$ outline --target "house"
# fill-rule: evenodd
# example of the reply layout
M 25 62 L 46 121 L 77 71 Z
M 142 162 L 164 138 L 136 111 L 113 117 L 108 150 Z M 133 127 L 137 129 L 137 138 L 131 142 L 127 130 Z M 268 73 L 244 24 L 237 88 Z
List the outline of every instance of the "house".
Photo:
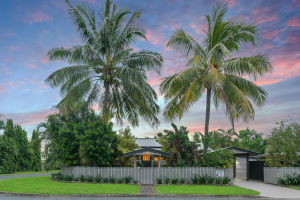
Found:
M 138 167 L 141 163 L 145 167 L 161 167 L 161 166 L 166 164 L 166 160 L 165 159 L 170 157 L 171 155 L 172 154 L 161 151 L 162 147 L 156 140 L 157 139 L 149 138 L 135 138 L 136 145 L 137 144 L 140 148 L 128 153 L 125 153 L 124 156 L 125 158 L 129 158 L 131 159 L 131 163 L 134 164 L 134 167 Z

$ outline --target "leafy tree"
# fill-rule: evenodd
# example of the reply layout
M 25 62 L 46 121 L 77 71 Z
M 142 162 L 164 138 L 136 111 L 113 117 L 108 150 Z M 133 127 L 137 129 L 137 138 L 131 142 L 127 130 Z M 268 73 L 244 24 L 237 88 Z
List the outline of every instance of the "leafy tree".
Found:
M 0 120 L 0 130 L 4 129 L 4 124 L 5 126 L 4 122 L 5 121 Z M 1 115 L 0 115 L 1 118 L 3 116 Z
M 257 32 L 258 28 L 255 24 L 236 19 L 225 20 L 224 18 L 228 9 L 226 4 L 216 2 L 211 15 L 206 15 L 206 24 L 202 27 L 205 35 L 202 47 L 195 39 L 189 35 L 181 28 L 177 29 L 172 35 L 166 47 L 172 48 L 182 54 L 187 60 L 187 64 L 188 68 L 180 72 L 165 78 L 160 86 L 160 92 L 168 102 L 163 113 L 166 120 L 172 121 L 177 118 L 181 119 L 184 113 L 188 111 L 192 105 L 202 97 L 206 92 L 205 137 L 208 137 L 210 115 L 211 99 L 217 109 L 222 105 L 226 108 L 226 112 L 234 130 L 234 122 L 240 120 L 247 122 L 254 119 L 255 114 L 253 104 L 260 108 L 265 104 L 267 97 L 267 92 L 261 87 L 243 77 L 244 76 L 256 79 L 260 76 L 272 71 L 272 67 L 267 56 L 260 54 L 248 57 L 243 57 L 231 58 L 231 53 L 238 52 L 242 44 L 251 42 L 250 43 L 255 46 L 258 42 Z
M 238 135 L 239 141 L 239 145 L 238 147 L 251 151 L 256 152 L 260 154 L 264 154 L 265 152 L 267 141 L 267 140 L 262 138 L 263 134 L 262 133 L 258 133 L 253 129 L 254 130 L 250 130 L 247 126 L 247 129 L 245 130 L 240 130 Z
M 18 154 L 18 148 L 16 143 L 14 139 L 12 138 L 10 138 L 5 135 L 0 135 L 0 173 L 14 173 L 17 169 L 17 163 L 16 158 Z
M 181 166 L 179 167 L 188 166 L 194 166 L 196 163 L 196 159 L 197 161 L 196 155 L 197 145 L 193 142 L 190 141 L 188 135 L 187 127 L 181 126 L 178 130 L 178 127 L 173 123 L 172 122 L 172 126 L 174 130 L 175 131 L 164 130 L 165 134 L 166 132 L 166 137 L 169 142 L 169 143 L 168 147 L 166 144 L 165 148 L 166 152 L 170 152 L 171 156 L 168 160 L 168 165 L 171 166 Z M 163 138 L 163 135 L 164 134 L 161 133 L 157 134 L 158 139 L 159 138 Z
M 77 104 L 73 104 L 72 107 L 71 112 L 66 113 L 60 112 L 56 114 L 50 115 L 46 118 L 46 122 L 39 123 L 38 129 L 42 136 L 40 137 L 46 142 L 45 149 L 45 154 L 47 158 L 45 165 L 45 169 L 48 170 L 56 168 L 59 168 L 64 165 L 80 165 L 81 159 L 80 161 L 78 150 L 80 145 L 78 141 L 74 132 L 76 124 L 81 124 L 84 122 L 94 122 L 98 119 L 93 109 L 87 107 L 87 106 L 84 102 L 80 102 Z M 69 154 L 72 157 L 68 157 Z
M 85 122 L 82 124 L 78 124 L 75 129 L 77 134 L 79 134 L 78 138 L 80 139 L 80 143 L 83 153 L 84 151 L 83 157 L 86 162 L 87 166 L 98 167 L 108 167 L 113 166 L 112 160 L 113 162 L 119 154 L 117 148 L 118 142 L 116 133 L 112 129 L 113 123 L 107 123 L 109 124 L 103 123 L 99 118 L 94 122 Z
M 14 140 L 15 140 L 18 147 L 18 150 L 19 152 L 16 159 L 17 161 L 17 171 L 27 171 L 31 169 L 32 163 L 32 159 L 33 153 L 30 147 L 30 144 L 27 137 L 27 133 L 25 130 L 24 131 L 20 125 L 15 125 L 14 128 L 15 135 Z
M 118 158 L 118 160 L 121 160 L 124 164 L 124 166 L 127 166 L 128 164 L 128 160 L 125 159 L 123 155 L 125 153 L 127 153 L 141 148 L 135 143 L 134 137 L 132 134 L 130 129 L 129 126 L 124 129 L 120 129 L 119 132 L 118 136 L 117 134 L 117 138 L 119 142 L 117 149 L 121 153 Z
M 30 144 L 33 151 L 33 156 L 32 165 L 31 169 L 34 171 L 41 171 L 41 164 L 42 166 L 41 159 L 41 140 L 39 132 L 37 130 L 33 130 L 32 136 Z
M 88 7 L 83 4 L 79 4 L 75 7 L 65 0 L 69 7 L 69 15 L 84 44 L 75 46 L 71 48 L 55 48 L 49 51 L 48 55 L 51 61 L 67 61 L 71 66 L 60 69 L 49 75 L 46 81 L 52 88 L 59 87 L 62 98 L 57 107 L 64 112 L 69 112 L 71 104 L 85 100 L 89 106 L 97 104 L 101 110 L 102 114 L 102 121 L 106 122 L 106 118 L 107 110 L 114 110 L 116 119 L 118 123 L 122 124 L 122 119 L 126 119 L 134 126 L 139 126 L 139 118 L 143 119 L 152 126 L 156 126 L 160 123 L 157 116 L 160 110 L 156 103 L 157 95 L 153 88 L 146 81 L 146 70 L 153 70 L 159 73 L 161 72 L 163 59 L 161 54 L 145 50 L 134 52 L 130 45 L 140 38 L 146 39 L 145 30 L 134 21 L 141 17 L 142 11 L 136 11 L 133 13 L 126 8 L 118 9 L 116 5 L 111 6 L 113 1 L 107 0 L 99 13 L 101 21 L 96 24 L 95 14 L 94 10 Z M 125 21 L 130 14 L 129 21 Z
M 268 166 L 273 167 L 290 167 L 297 166 L 297 160 L 299 160 L 300 150 L 300 123 L 294 122 L 290 122 L 290 123 L 286 120 L 280 122 L 278 127 L 274 127 L 268 140 L 266 151 L 266 162 Z

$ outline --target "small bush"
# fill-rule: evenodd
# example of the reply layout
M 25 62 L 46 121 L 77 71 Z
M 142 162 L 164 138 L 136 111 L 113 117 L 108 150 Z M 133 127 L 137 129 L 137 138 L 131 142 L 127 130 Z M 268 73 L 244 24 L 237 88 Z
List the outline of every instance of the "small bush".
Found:
M 124 179 L 125 178 L 119 177 L 117 180 L 119 184 L 120 182 L 120 184 L 123 183 Z
M 164 184 L 169 184 L 170 180 L 170 178 L 169 177 L 165 177 L 164 182 L 166 183 Z
M 202 176 L 199 176 L 198 180 L 200 184 L 205 184 L 208 178 L 208 176 L 206 175 Z
M 221 177 L 217 177 L 215 180 L 216 184 L 221 184 L 222 180 L 222 178 Z
M 198 180 L 198 178 L 197 174 L 192 174 L 191 180 L 193 184 L 197 184 Z
M 133 183 L 136 184 L 139 182 L 137 180 L 133 180 Z
M 129 175 L 125 177 L 125 183 L 129 184 L 132 180 L 133 178 L 133 177 Z
M 184 184 L 186 180 L 182 177 L 179 182 L 180 184 Z
M 103 182 L 106 183 L 108 183 L 109 182 L 109 178 L 103 178 Z
M 97 182 L 101 182 L 102 178 L 101 175 L 99 175 L 95 177 L 95 181 Z
M 81 182 L 85 182 L 86 180 L 86 178 L 82 173 L 79 177 L 79 178 Z
M 77 178 L 74 178 L 74 181 L 80 181 L 79 177 L 75 177 Z
M 178 182 L 178 178 L 172 178 L 171 183 L 173 184 L 177 184 Z
M 74 180 L 74 176 L 72 175 L 67 175 L 63 177 L 63 180 L 66 181 L 73 181 Z
M 156 180 L 158 184 L 162 184 L 162 177 L 161 176 L 157 178 L 156 179 Z
M 210 177 L 212 176 L 208 177 L 207 181 L 208 183 L 209 184 L 213 184 L 215 179 L 215 177 Z
M 110 176 L 109 179 L 109 180 L 111 183 L 115 183 L 116 179 L 115 180 L 114 176 Z
M 62 173 L 58 173 L 57 178 L 59 180 L 63 180 L 63 175 L 60 174 Z
M 226 176 L 226 177 L 223 178 L 223 184 L 227 184 L 232 180 L 230 178 Z
M 88 182 L 94 182 L 94 177 L 92 176 L 87 176 L 86 179 Z
M 296 173 L 291 174 L 293 175 L 288 174 L 283 178 L 279 176 L 278 177 L 278 183 L 282 185 L 300 185 L 300 174 L 299 174 L 295 172 Z

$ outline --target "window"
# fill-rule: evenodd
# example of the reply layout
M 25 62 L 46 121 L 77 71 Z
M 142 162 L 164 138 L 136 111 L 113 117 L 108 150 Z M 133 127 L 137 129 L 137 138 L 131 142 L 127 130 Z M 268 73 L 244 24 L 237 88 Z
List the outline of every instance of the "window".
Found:
M 150 161 L 150 159 L 151 155 L 143 155 L 143 161 Z

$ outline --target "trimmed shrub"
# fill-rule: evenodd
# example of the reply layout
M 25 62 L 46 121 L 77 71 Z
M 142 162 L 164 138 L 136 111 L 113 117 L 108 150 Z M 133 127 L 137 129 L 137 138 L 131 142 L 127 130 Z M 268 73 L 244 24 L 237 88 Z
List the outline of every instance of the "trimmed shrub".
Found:
M 156 180 L 158 184 L 162 184 L 162 177 L 161 176 L 157 178 L 156 179 Z
M 103 178 L 103 182 L 106 183 L 108 183 L 109 182 L 109 178 Z
M 117 182 L 121 184 L 122 182 L 123 184 L 124 178 L 120 177 L 119 177 L 117 180 Z
M 221 177 L 217 177 L 215 180 L 216 184 L 221 184 L 222 180 L 222 178 Z
M 125 176 L 125 177 L 124 180 L 125 178 L 125 183 L 129 184 L 132 180 L 134 178 L 132 176 L 128 175 L 129 176 Z
M 212 176 L 208 177 L 207 181 L 208 183 L 209 184 L 213 184 L 215 179 L 215 177 L 210 177 Z
M 208 178 L 208 176 L 206 175 L 202 176 L 199 176 L 198 180 L 200 184 L 205 184 Z
M 223 178 L 223 184 L 227 184 L 232 180 L 230 178 L 226 176 L 226 177 Z
M 173 184 L 177 184 L 178 182 L 178 178 L 172 178 L 171 183 Z
M 192 174 L 191 180 L 193 184 L 197 184 L 198 180 L 198 177 L 196 173 Z
M 115 180 L 114 176 L 110 176 L 109 179 L 109 180 L 111 183 L 115 183 L 116 179 Z
M 136 184 L 139 182 L 137 180 L 133 180 L 133 183 Z
M 88 182 L 94 182 L 94 177 L 92 176 L 87 176 L 86 179 Z
M 100 173 L 99 175 L 95 177 L 95 181 L 97 182 L 101 182 L 102 178 Z
M 81 182 L 85 182 L 86 180 L 86 178 L 82 173 L 79 177 L 79 178 Z
M 184 184 L 186 180 L 182 177 L 179 182 L 180 184 Z
M 170 178 L 169 177 L 165 177 L 164 182 L 166 183 L 164 184 L 169 184 L 170 180 Z

